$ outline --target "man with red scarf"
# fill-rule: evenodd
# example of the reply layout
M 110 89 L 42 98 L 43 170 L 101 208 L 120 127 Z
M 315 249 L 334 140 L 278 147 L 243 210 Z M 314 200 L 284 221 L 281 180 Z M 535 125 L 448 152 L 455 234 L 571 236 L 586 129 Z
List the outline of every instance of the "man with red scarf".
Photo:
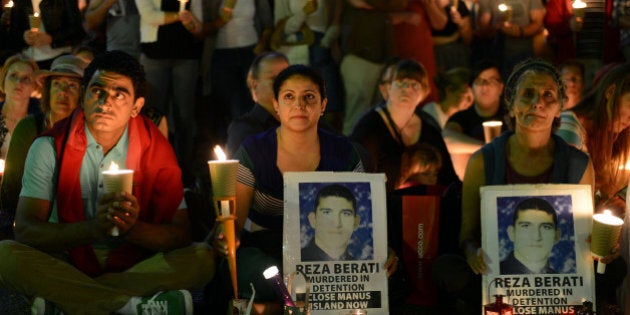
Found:
M 131 314 L 142 311 L 156 311 L 152 306 L 165 307 L 178 314 L 190 313 L 190 294 L 184 290 L 202 288 L 214 274 L 213 254 L 206 244 L 191 244 L 190 226 L 183 191 L 181 172 L 171 146 L 149 119 L 138 114 L 143 106 L 146 81 L 143 68 L 134 58 L 122 52 L 112 51 L 96 57 L 85 71 L 83 107 L 34 141 L 28 154 L 16 216 L 16 241 L 0 241 L 0 288 L 34 297 L 35 305 L 44 301 L 68 314 L 108 314 L 112 313 Z M 107 169 L 112 162 L 134 171 L 132 194 L 123 192 L 105 193 L 102 171 Z M 118 229 L 118 236 L 111 236 L 114 228 Z

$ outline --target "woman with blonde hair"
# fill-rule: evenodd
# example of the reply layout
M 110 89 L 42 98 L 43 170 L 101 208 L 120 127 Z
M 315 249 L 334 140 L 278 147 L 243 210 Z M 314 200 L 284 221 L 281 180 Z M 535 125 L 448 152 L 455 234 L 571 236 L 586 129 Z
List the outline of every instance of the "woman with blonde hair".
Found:
M 0 103 L 0 158 L 4 159 L 7 153 L 12 133 L 20 120 L 30 114 L 40 112 L 39 107 L 39 101 L 30 96 L 37 90 L 35 78 L 35 73 L 39 68 L 34 60 L 22 54 L 17 54 L 8 58 L 0 71 L 0 91 L 5 94 L 5 101 Z

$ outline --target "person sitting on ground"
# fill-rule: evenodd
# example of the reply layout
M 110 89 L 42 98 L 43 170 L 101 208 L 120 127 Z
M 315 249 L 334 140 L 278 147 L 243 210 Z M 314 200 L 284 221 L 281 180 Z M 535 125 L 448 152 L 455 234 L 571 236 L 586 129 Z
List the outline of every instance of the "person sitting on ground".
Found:
M 486 121 L 502 121 L 505 114 L 505 110 L 501 104 L 501 97 L 504 85 L 501 76 L 498 65 L 492 61 L 488 60 L 482 60 L 474 65 L 471 78 L 471 83 L 474 100 L 474 104 L 467 109 L 456 113 L 448 119 L 443 131 L 444 139 L 451 154 L 465 153 L 470 154 L 478 150 L 483 145 L 485 140 L 482 123 Z
M 4 230 L 8 238 L 13 238 L 13 221 L 20 191 L 22 186 L 22 178 L 25 160 L 30 146 L 36 137 L 43 131 L 52 128 L 53 124 L 62 119 L 67 117 L 78 107 L 81 93 L 81 82 L 86 64 L 80 59 L 72 55 L 62 55 L 54 60 L 50 70 L 40 70 L 36 72 L 36 80 L 42 89 L 41 112 L 30 115 L 21 120 L 15 128 L 6 158 L 5 171 L 2 177 L 2 183 L 0 187 L 0 210 L 3 216 L 10 216 L 11 220 L 4 226 L 0 227 L 0 230 Z
M 575 60 L 568 60 L 560 65 L 560 72 L 565 86 L 567 98 L 567 103 L 564 108 L 566 110 L 570 109 L 576 106 L 578 102 L 582 99 L 582 94 L 584 86 L 584 76 L 585 68 L 583 64 L 579 61 Z
M 465 110 L 473 104 L 473 97 L 472 90 L 469 84 L 470 78 L 470 71 L 465 68 L 454 68 L 447 71 L 438 73 L 434 81 L 438 89 L 438 94 L 440 102 L 432 102 L 422 107 L 422 110 L 431 115 L 439 124 L 442 130 L 445 126 L 449 118 L 459 111 Z
M 417 105 L 430 93 L 428 82 L 427 72 L 421 64 L 409 59 L 402 59 L 394 67 L 391 84 L 389 84 L 388 98 L 385 103 L 365 113 L 359 120 L 353 130 L 350 138 L 363 146 L 369 153 L 372 161 L 376 162 L 376 172 L 385 172 L 387 179 L 387 192 L 393 191 L 400 179 L 401 157 L 405 148 L 418 143 L 429 143 L 440 150 L 442 157 L 443 167 L 438 176 L 438 183 L 447 186 L 454 182 L 459 182 L 440 132 L 439 127 L 435 126 L 436 122 Z
M 237 231 L 240 231 L 240 246 L 237 252 L 238 288 L 247 290 L 238 294 L 241 299 L 250 297 L 249 282 L 253 283 L 256 290 L 256 298 L 252 312 L 256 314 L 281 314 L 281 304 L 272 287 L 262 276 L 262 272 L 269 266 L 282 266 L 282 246 L 284 202 L 284 191 L 283 176 L 284 172 L 312 171 L 363 172 L 363 166 L 359 154 L 351 142 L 343 136 L 331 133 L 318 127 L 318 123 L 324 112 L 327 102 L 325 84 L 319 73 L 313 68 L 302 65 L 292 65 L 278 74 L 273 84 L 274 100 L 274 108 L 280 120 L 280 126 L 245 138 L 235 157 L 240 161 L 236 194 L 237 201 L 236 218 Z M 219 243 L 216 247 L 219 253 L 225 255 L 227 251 L 219 228 L 214 236 Z M 394 257 L 389 258 L 387 268 L 394 264 Z M 227 266 L 225 272 L 219 274 L 228 276 Z M 231 280 L 225 279 L 226 285 Z
M 0 104 L 0 158 L 5 159 L 8 150 L 12 134 L 19 121 L 28 115 L 40 112 L 39 101 L 31 97 L 33 93 L 37 91 L 37 87 L 35 79 L 35 73 L 39 68 L 34 60 L 22 54 L 18 54 L 10 57 L 6 60 L 0 72 L 0 89 L 5 95 L 5 101 Z
M 439 288 L 451 296 L 456 295 L 465 302 L 468 309 L 481 311 L 481 297 L 479 289 L 481 283 L 481 275 L 487 271 L 487 265 L 481 245 L 481 212 L 480 187 L 490 185 L 537 183 L 594 184 L 594 173 L 592 163 L 586 154 L 569 145 L 553 132 L 560 123 L 560 112 L 565 101 L 564 86 L 555 68 L 547 62 L 532 60 L 528 60 L 516 66 L 506 83 L 504 98 L 509 114 L 508 124 L 511 131 L 504 133 L 472 155 L 467 167 L 463 185 L 461 230 L 459 240 L 463 255 L 445 255 L 438 258 L 434 265 L 433 275 Z
M 401 163 L 401 170 L 400 183 L 397 187 L 397 190 L 416 185 L 438 185 L 438 176 L 442 166 L 442 158 L 440 152 L 434 147 L 428 144 L 418 143 L 406 148 L 402 154 Z
M 280 123 L 277 114 L 274 110 L 273 81 L 280 72 L 289 66 L 288 59 L 282 53 L 276 52 L 265 52 L 256 56 L 249 69 L 248 84 L 252 97 L 256 103 L 253 108 L 243 115 L 233 120 L 229 126 L 227 136 L 227 150 L 230 155 L 234 154 L 247 136 L 261 132 L 273 127 L 278 127 Z
M 0 260 L 0 288 L 35 298 L 34 306 L 50 304 L 68 314 L 135 314 L 141 311 L 154 311 L 151 306 L 166 304 L 179 314 L 190 314 L 191 296 L 185 289 L 202 288 L 214 275 L 214 253 L 205 243 L 191 245 L 190 221 L 184 200 L 181 172 L 171 146 L 150 121 L 139 113 L 144 104 L 145 86 L 145 73 L 137 60 L 123 52 L 111 51 L 97 56 L 85 70 L 82 106 L 33 142 L 26 160 L 22 187 L 16 213 L 15 240 L 0 241 L 0 257 L 12 257 Z M 104 191 L 102 171 L 113 162 L 134 172 L 133 193 Z

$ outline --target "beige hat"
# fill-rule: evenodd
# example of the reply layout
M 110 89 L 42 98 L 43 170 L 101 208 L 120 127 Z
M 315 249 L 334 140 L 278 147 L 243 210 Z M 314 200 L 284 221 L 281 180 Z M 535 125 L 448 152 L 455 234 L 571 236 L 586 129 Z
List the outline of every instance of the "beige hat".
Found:
M 84 61 L 77 57 L 73 55 L 63 55 L 58 57 L 52 62 L 50 70 L 39 70 L 35 73 L 37 82 L 40 86 L 44 86 L 44 81 L 47 77 L 52 76 L 62 76 L 79 78 L 83 78 L 84 70 L 87 66 Z

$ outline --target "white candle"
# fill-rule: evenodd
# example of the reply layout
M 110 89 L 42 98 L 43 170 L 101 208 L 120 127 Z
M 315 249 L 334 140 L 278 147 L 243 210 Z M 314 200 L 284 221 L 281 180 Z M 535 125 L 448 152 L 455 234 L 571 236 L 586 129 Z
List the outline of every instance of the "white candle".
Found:
M 230 205 L 229 200 L 222 200 L 220 201 L 221 215 L 225 218 L 231 217 L 230 216 Z
M 607 225 L 616 226 L 623 225 L 623 220 L 613 215 L 611 211 L 606 209 L 602 213 L 593 215 L 593 219 Z
M 119 166 L 115 162 L 111 162 L 109 169 L 103 172 L 103 180 L 106 192 L 110 193 L 115 192 L 119 192 L 123 191 L 130 194 L 132 193 L 133 175 L 133 170 L 119 169 Z M 117 226 L 114 226 L 109 234 L 112 236 L 119 236 L 119 230 Z

